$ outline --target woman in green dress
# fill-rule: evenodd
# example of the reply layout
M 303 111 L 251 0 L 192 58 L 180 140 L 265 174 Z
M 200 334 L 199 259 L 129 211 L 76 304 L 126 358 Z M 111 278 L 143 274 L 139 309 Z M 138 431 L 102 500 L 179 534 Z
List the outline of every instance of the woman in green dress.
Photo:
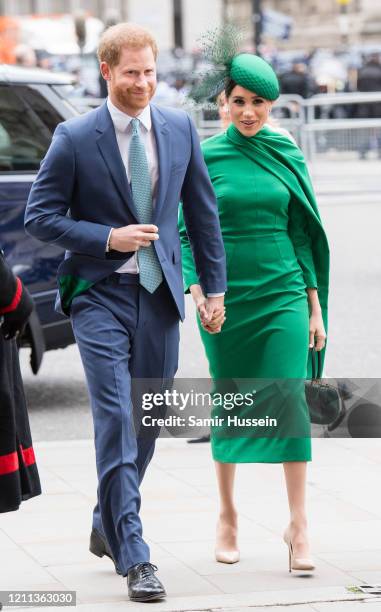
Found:
M 259 57 L 251 54 L 239 54 L 231 61 L 225 92 L 230 113 L 231 124 L 226 131 L 203 142 L 202 151 L 216 195 L 227 260 L 228 290 L 225 298 L 226 314 L 221 313 L 210 322 L 204 318 L 205 298 L 199 281 L 181 212 L 180 229 L 185 289 L 191 292 L 199 313 L 199 327 L 209 364 L 210 374 L 214 381 L 237 379 L 292 379 L 303 381 L 308 375 L 309 347 L 321 352 L 326 341 L 329 250 L 302 152 L 291 139 L 266 125 L 273 102 L 279 95 L 278 81 L 271 67 Z M 289 569 L 312 571 L 315 567 L 309 552 L 305 503 L 306 473 L 307 462 L 311 460 L 311 442 L 308 429 L 307 435 L 254 437 L 220 436 L 212 430 L 211 440 L 220 494 L 220 513 L 217 530 L 216 560 L 231 564 L 239 560 L 237 541 L 237 513 L 233 496 L 236 463 L 248 462 L 283 463 L 290 511 L 290 521 L 284 536 L 289 552 Z M 303 390 L 290 408 L 298 415 L 303 414 L 308 421 L 308 412 Z

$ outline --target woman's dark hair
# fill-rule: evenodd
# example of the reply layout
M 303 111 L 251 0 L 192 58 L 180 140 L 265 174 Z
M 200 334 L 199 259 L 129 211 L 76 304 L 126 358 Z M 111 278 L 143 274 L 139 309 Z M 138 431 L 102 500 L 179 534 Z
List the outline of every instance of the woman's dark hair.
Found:
M 234 80 L 229 77 L 228 78 L 225 85 L 225 92 L 226 98 L 229 98 L 233 90 L 237 85 L 237 84 Z

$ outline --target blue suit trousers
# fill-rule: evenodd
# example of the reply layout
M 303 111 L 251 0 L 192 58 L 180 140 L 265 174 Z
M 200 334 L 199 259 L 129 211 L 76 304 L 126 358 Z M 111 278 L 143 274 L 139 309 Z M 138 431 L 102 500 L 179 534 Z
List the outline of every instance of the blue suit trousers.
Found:
M 129 568 L 137 563 L 149 561 L 149 548 L 143 539 L 141 522 L 139 517 L 140 503 L 139 485 L 149 462 L 153 454 L 158 431 L 140 433 L 139 426 L 142 414 L 141 401 L 142 379 L 156 379 L 169 384 L 174 377 L 178 364 L 179 330 L 179 314 L 165 280 L 152 295 L 139 285 L 139 275 L 115 273 L 94 285 L 84 293 L 74 298 L 71 308 L 71 317 L 73 329 L 85 371 L 93 416 L 98 486 L 98 501 L 93 514 L 93 527 L 105 535 L 115 560 L 124 576 Z

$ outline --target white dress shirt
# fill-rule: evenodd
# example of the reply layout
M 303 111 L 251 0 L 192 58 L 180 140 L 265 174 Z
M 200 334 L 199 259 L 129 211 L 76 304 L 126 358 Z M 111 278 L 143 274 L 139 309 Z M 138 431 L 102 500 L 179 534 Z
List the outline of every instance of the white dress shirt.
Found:
M 140 136 L 144 144 L 147 158 L 151 181 L 151 189 L 153 206 L 154 208 L 157 195 L 158 176 L 159 172 L 156 142 L 152 127 L 151 112 L 149 104 L 137 117 L 140 122 Z M 129 157 L 129 148 L 132 135 L 131 121 L 134 117 L 128 115 L 117 108 L 108 97 L 107 106 L 109 111 L 114 125 L 117 141 L 121 157 L 126 170 L 128 182 L 130 182 Z M 126 263 L 115 271 L 119 273 L 139 273 L 137 254 L 136 252 Z

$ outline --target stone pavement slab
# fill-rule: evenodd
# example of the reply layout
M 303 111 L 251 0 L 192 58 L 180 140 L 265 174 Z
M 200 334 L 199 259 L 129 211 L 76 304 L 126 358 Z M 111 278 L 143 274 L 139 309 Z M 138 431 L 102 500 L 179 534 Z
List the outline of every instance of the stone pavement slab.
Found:
M 360 602 L 348 602 L 320 603 L 316 603 L 311 606 L 314 611 L 319 612 L 379 612 L 381 609 L 381 600 L 367 600 Z
M 368 600 L 357 599 L 352 595 L 346 597 L 331 589 L 316 591 L 313 598 L 311 592 L 307 590 L 299 593 L 299 597 L 294 595 L 290 601 L 289 591 L 278 592 L 279 598 L 276 603 L 265 594 L 251 593 L 244 595 L 225 596 L 223 603 L 217 596 L 187 598 L 181 597 L 175 597 L 159 602 L 148 604 L 156 612 L 194 612 L 199 611 L 218 612 L 222 610 L 232 612 L 251 612 L 265 612 L 313 612 L 317 609 L 312 607 L 330 601 L 326 611 L 337 612 L 334 607 L 357 602 L 357 605 L 364 605 Z M 139 604 L 127 601 L 110 601 L 98 603 L 78 603 L 75 609 L 81 612 L 119 612 L 126 609 L 132 612 L 140 612 L 147 611 L 147 604 Z M 38 612 L 56 612 L 58 608 L 48 607 L 31 608 Z M 362 612 L 378 612 L 378 610 L 364 607 Z M 361 612 L 361 608 L 353 610 L 349 608 L 348 612 Z M 340 612 L 345 612 L 345 608 L 339 608 Z M 29 608 L 17 608 L 22 611 Z M 309 604 L 308 600 L 314 602 Z
M 230 566 L 216 563 L 213 555 L 216 519 L 218 510 L 216 486 L 209 445 L 187 445 L 184 440 L 158 440 L 157 450 L 142 487 L 142 514 L 145 536 L 152 550 L 152 562 L 159 564 L 159 576 L 167 587 L 168 599 L 154 604 L 155 612 L 252 609 L 294 612 L 345 611 L 376 611 L 374 597 L 349 591 L 348 586 L 381 580 L 381 519 L 379 506 L 362 503 L 363 496 L 379 474 L 380 464 L 375 458 L 378 440 L 368 440 L 368 446 L 355 440 L 313 440 L 315 461 L 309 465 L 308 492 L 310 515 L 310 533 L 317 569 L 313 575 L 288 574 L 287 547 L 282 543 L 282 532 L 288 518 L 288 513 L 282 466 L 276 465 L 239 465 L 236 489 L 237 503 L 240 513 L 239 525 L 241 562 Z M 76 590 L 80 612 L 110 612 L 124 609 L 147 610 L 146 605 L 128 602 L 126 582 L 116 575 L 109 558 L 98 559 L 87 551 L 92 508 L 96 495 L 96 480 L 93 443 L 89 440 L 79 441 L 42 442 L 35 445 L 44 494 L 23 504 L 19 512 L 0 515 L 0 547 L 7 555 L 7 564 L 0 573 L 0 589 L 36 590 L 40 589 Z M 363 486 L 359 488 L 353 480 L 353 475 L 362 478 Z
M 264 607 L 262 606 L 253 608 L 253 612 L 315 612 L 311 605 L 307 604 L 300 604 L 298 605 L 291 605 L 286 608 L 283 606 L 278 606 Z M 226 609 L 228 608 L 218 609 L 218 612 L 247 612 L 248 608 L 234 608 Z

